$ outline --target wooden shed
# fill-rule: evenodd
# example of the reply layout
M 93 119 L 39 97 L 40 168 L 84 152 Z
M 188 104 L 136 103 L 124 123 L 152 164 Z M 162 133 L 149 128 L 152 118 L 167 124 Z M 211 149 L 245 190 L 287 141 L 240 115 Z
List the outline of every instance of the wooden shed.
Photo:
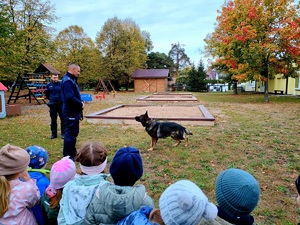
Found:
M 137 92 L 167 92 L 168 86 L 169 69 L 141 69 L 139 70 L 135 70 L 132 77 L 134 80 L 134 91 Z
M 34 73 L 44 73 L 48 75 L 60 75 L 60 72 L 54 68 L 51 64 L 46 64 L 47 63 L 43 64 L 40 64 L 36 70 L 35 69 Z

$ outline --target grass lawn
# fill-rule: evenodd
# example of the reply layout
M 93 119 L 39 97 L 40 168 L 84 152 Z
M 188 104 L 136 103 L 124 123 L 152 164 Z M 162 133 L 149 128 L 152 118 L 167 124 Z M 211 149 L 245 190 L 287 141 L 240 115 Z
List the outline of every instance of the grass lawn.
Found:
M 192 93 L 199 100 L 199 104 L 203 104 L 216 119 L 214 127 L 194 126 L 185 126 L 195 134 L 190 137 L 189 147 L 185 148 L 183 143 L 173 148 L 174 141 L 170 138 L 158 140 L 156 149 L 152 152 L 147 151 L 150 145 L 150 139 L 142 125 L 93 124 L 87 123 L 86 118 L 81 122 L 79 135 L 77 141 L 77 146 L 88 140 L 103 141 L 109 152 L 108 164 L 117 150 L 124 145 L 134 146 L 140 150 L 144 164 L 144 174 L 140 182 L 147 186 L 148 194 L 154 198 L 157 205 L 160 195 L 167 186 L 180 179 L 188 179 L 200 186 L 212 202 L 216 203 L 214 191 L 214 187 L 217 175 L 223 170 L 231 167 L 244 169 L 256 177 L 261 187 L 261 196 L 258 206 L 253 213 L 257 223 L 261 225 L 291 225 L 300 222 L 300 209 L 296 204 L 296 192 L 294 181 L 300 173 L 299 153 L 300 147 L 300 98 L 289 96 L 269 95 L 270 103 L 264 103 L 263 94 L 250 94 L 244 93 L 236 96 L 230 93 Z M 62 157 L 62 148 L 63 140 L 59 138 L 50 141 L 50 119 L 47 105 L 29 104 L 20 100 L 16 103 L 22 104 L 22 115 L 0 119 L 0 147 L 8 143 L 25 148 L 31 145 L 40 145 L 49 151 L 49 161 L 46 168 L 51 168 L 52 164 Z M 141 104 L 136 102 L 136 98 L 147 94 L 128 92 L 118 92 L 115 97 L 107 95 L 105 100 L 86 103 L 85 114 L 97 111 L 120 104 Z

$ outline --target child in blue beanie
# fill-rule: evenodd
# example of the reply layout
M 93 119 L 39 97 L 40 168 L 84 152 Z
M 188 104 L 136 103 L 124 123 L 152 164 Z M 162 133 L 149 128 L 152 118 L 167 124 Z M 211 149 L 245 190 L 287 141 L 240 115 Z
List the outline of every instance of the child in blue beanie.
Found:
M 43 169 L 46 165 L 48 160 L 48 154 L 47 150 L 40 146 L 35 145 L 25 148 L 28 153 L 30 157 L 30 161 L 28 171 L 28 173 L 31 178 L 36 180 L 36 184 L 40 192 L 41 197 L 44 193 L 47 187 L 49 186 L 50 182 L 47 176 L 50 172 L 49 170 Z M 33 213 L 39 225 L 44 225 L 44 219 L 42 213 L 42 207 L 40 203 L 32 208 Z
M 231 168 L 221 172 L 217 178 L 215 189 L 216 197 L 218 205 L 218 216 L 214 221 L 209 221 L 202 219 L 199 225 L 232 225 L 230 224 L 239 225 L 254 225 L 254 219 L 251 213 L 254 210 L 258 203 L 260 195 L 260 187 L 256 179 L 249 173 L 245 171 L 240 169 Z
M 147 195 L 146 189 L 144 185 L 134 185 L 143 175 L 143 164 L 141 156 L 138 149 L 127 146 L 118 150 L 113 159 L 110 166 L 110 174 L 114 182 L 115 183 L 104 183 L 100 184 L 87 210 L 84 224 L 115 224 L 123 218 L 135 211 L 145 206 L 154 207 L 153 199 Z

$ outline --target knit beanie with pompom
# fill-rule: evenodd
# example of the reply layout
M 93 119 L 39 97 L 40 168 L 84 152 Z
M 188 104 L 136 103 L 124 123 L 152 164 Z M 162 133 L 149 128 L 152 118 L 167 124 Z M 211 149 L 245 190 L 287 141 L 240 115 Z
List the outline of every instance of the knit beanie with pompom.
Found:
M 161 214 L 163 220 L 166 225 L 195 225 L 199 223 L 202 217 L 208 220 L 212 220 L 216 218 L 218 212 L 217 208 L 214 204 L 209 202 L 207 197 L 197 185 L 192 182 L 188 180 L 180 180 L 169 186 L 162 194 L 159 200 L 159 206 Z

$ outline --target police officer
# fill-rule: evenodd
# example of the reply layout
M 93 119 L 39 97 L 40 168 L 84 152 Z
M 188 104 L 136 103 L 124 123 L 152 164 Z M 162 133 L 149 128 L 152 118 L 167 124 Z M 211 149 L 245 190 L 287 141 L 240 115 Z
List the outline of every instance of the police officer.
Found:
M 82 110 L 84 109 L 84 104 L 81 98 L 80 92 L 79 88 L 77 84 L 77 80 L 80 73 L 80 66 L 76 64 L 70 64 L 68 67 L 68 71 L 62 79 L 61 85 L 63 105 L 63 114 L 65 122 L 65 132 L 63 150 L 63 156 L 70 156 L 71 159 L 75 160 L 76 152 L 77 154 L 76 147 L 76 139 L 79 133 L 79 122 L 81 118 L 82 114 Z
M 57 137 L 57 117 L 59 116 L 61 124 L 61 135 L 63 139 L 64 137 L 64 120 L 62 112 L 62 105 L 63 105 L 61 93 L 61 83 L 58 79 L 58 75 L 56 74 L 52 74 L 51 77 L 51 82 L 50 82 L 46 85 L 45 94 L 46 98 L 50 101 L 46 104 L 48 105 L 50 109 L 49 111 L 51 119 L 51 123 L 50 126 L 52 135 L 51 135 L 50 139 L 58 138 Z

